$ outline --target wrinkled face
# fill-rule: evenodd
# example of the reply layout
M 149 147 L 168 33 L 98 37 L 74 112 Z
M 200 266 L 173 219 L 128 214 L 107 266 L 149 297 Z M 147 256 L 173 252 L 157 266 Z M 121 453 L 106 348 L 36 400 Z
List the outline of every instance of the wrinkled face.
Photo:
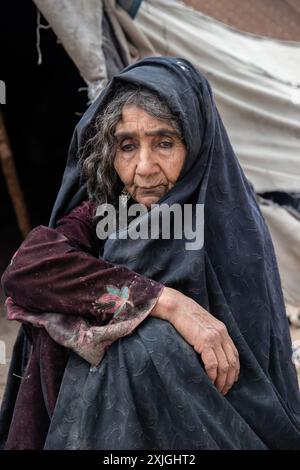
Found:
M 177 132 L 167 123 L 151 116 L 142 109 L 134 105 L 127 105 L 123 107 L 122 118 L 116 127 L 115 135 L 117 139 L 117 150 L 114 162 L 114 167 L 125 187 L 136 202 L 144 204 L 148 207 L 156 202 L 173 187 L 177 180 L 184 162 L 186 154 L 185 146 Z

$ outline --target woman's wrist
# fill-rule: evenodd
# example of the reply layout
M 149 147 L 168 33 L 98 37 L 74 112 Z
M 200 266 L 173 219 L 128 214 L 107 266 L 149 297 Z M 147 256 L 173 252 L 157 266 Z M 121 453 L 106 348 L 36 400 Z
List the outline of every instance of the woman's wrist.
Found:
M 171 291 L 175 290 L 164 286 L 155 305 L 151 312 L 151 315 L 164 320 L 170 321 L 171 314 L 175 307 L 174 296 Z
M 151 313 L 154 316 L 168 321 L 173 324 L 188 310 L 195 310 L 195 308 L 199 306 L 191 299 L 179 291 L 169 287 L 165 286 L 162 291 L 156 304 Z

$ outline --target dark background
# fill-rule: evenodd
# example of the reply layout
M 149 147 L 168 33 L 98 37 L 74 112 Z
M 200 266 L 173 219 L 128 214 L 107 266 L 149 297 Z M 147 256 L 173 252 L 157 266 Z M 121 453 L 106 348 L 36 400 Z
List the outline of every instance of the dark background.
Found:
M 32 227 L 41 224 L 47 224 L 56 195 L 59 188 L 66 160 L 69 145 L 75 125 L 86 108 L 88 100 L 86 91 L 78 91 L 79 88 L 86 86 L 77 69 L 62 47 L 51 29 L 40 30 L 40 46 L 42 54 L 42 64 L 38 66 L 38 54 L 36 45 L 37 9 L 31 0 L 11 0 L 0 3 L 0 79 L 6 83 L 6 104 L 1 106 L 1 111 L 4 115 L 5 123 Z M 0 273 L 22 240 L 11 201 L 7 189 L 5 179 L 0 167 Z M 43 25 L 48 23 L 41 18 Z

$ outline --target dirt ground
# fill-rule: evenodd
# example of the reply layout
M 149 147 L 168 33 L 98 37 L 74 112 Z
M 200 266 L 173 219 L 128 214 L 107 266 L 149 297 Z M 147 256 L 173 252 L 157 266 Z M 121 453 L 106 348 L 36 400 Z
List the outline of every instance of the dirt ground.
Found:
M 9 362 L 11 355 L 13 346 L 19 326 L 18 322 L 10 322 L 5 319 L 4 308 L 4 299 L 3 294 L 0 294 L 0 341 L 4 341 L 6 348 L 6 354 L 7 362 L 6 366 L 0 363 L 0 403 L 3 396 L 7 374 L 8 372 Z M 292 338 L 293 340 L 300 339 L 300 328 L 296 329 L 294 327 L 291 331 Z M 300 383 L 300 372 L 299 370 L 298 378 Z

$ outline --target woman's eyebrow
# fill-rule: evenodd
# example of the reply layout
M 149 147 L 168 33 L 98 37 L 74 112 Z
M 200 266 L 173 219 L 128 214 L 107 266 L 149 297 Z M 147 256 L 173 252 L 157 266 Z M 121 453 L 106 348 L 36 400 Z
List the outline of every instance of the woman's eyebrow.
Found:
M 116 137 L 118 141 L 119 141 L 123 139 L 127 139 L 132 138 L 136 136 L 136 134 L 135 132 L 131 132 L 125 131 L 123 132 L 116 132 L 114 135 L 115 139 Z
M 162 135 L 170 135 L 179 136 L 179 132 L 174 129 L 166 128 L 160 128 L 147 132 L 145 132 L 145 135 L 149 136 Z
M 154 136 L 159 135 L 163 136 L 167 135 L 171 135 L 175 136 L 180 137 L 180 136 L 179 132 L 173 129 L 167 128 L 158 128 L 150 131 L 145 132 L 146 137 L 147 136 Z M 122 131 L 121 132 L 117 132 L 115 133 L 115 137 L 119 140 L 123 139 L 132 138 L 137 136 L 137 132 Z

